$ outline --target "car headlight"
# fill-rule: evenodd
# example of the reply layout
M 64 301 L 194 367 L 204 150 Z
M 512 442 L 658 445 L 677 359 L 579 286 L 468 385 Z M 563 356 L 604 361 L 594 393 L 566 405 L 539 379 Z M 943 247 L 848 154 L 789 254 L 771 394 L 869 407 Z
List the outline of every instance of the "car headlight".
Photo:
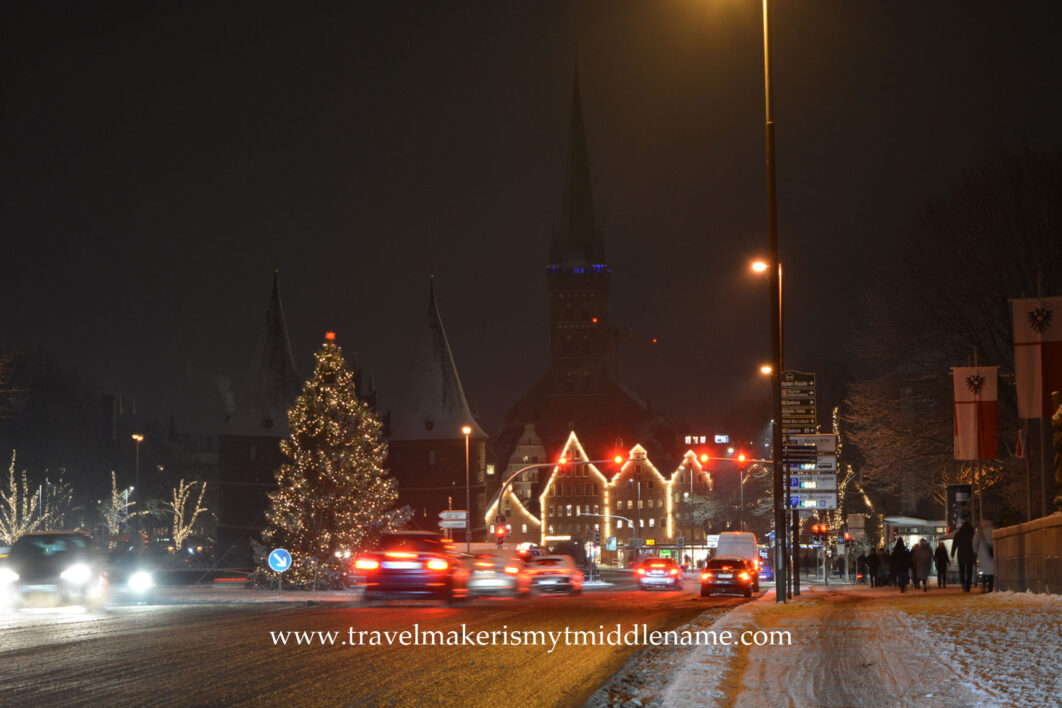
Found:
M 20 577 L 16 572 L 6 568 L 0 568 L 0 585 L 17 582 Z
M 128 583 L 130 590 L 137 593 L 142 593 L 147 591 L 154 586 L 153 578 L 151 573 L 146 571 L 137 571 L 129 578 Z
M 87 565 L 78 563 L 72 566 L 61 573 L 60 577 L 65 580 L 74 584 L 81 585 L 85 584 L 90 580 L 91 574 L 91 570 Z

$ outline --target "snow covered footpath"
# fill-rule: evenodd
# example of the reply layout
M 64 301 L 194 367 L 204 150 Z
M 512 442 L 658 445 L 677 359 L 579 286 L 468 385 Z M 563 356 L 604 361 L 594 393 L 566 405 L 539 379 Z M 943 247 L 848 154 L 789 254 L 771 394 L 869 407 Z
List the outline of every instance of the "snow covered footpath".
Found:
M 793 639 L 790 646 L 706 646 L 687 648 L 661 648 L 640 652 L 589 700 L 588 705 L 739 706 L 783 705 L 804 706 L 1062 706 L 1062 596 L 1011 593 L 965 594 L 955 590 L 899 593 L 895 588 L 814 587 L 795 602 L 777 606 L 771 593 L 717 617 L 707 613 L 690 624 L 717 632 L 788 631 Z

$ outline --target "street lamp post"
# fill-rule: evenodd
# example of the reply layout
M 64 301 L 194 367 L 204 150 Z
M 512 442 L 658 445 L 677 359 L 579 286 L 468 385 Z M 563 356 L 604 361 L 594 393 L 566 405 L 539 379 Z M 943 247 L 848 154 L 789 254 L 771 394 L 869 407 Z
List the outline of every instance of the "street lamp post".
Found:
M 144 439 L 144 435 L 139 433 L 134 433 L 130 436 L 136 445 L 135 482 L 134 490 L 141 490 L 139 477 L 140 471 L 140 446 Z M 136 524 L 136 529 L 139 535 L 141 528 L 138 520 Z M 137 544 L 138 554 L 142 545 L 139 538 Z M 138 492 L 142 498 L 142 493 Z
M 470 475 L 469 452 L 469 437 L 472 431 L 471 426 L 465 425 L 460 429 L 465 439 L 466 495 L 466 512 L 465 516 L 466 522 L 465 526 L 466 546 L 466 553 L 470 553 L 471 532 L 470 527 L 471 510 L 470 497 Z
M 768 238 L 769 283 L 771 316 L 772 382 L 772 404 L 773 418 L 780 423 L 774 427 L 772 456 L 774 465 L 775 570 L 784 569 L 787 577 L 788 567 L 783 540 L 786 534 L 782 461 L 781 404 L 780 394 L 781 374 L 783 368 L 781 320 L 781 289 L 777 224 L 775 149 L 775 134 L 771 90 L 771 74 L 772 64 L 770 48 L 769 17 L 769 0 L 763 0 L 764 80 Z M 776 583 L 776 602 L 786 602 L 785 582 Z

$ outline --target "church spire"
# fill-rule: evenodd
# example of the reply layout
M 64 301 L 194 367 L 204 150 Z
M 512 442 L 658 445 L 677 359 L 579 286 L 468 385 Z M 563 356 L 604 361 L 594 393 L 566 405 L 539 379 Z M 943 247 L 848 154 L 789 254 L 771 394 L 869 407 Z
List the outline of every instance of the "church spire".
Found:
M 605 265 L 605 258 L 603 240 L 596 226 L 594 215 L 587 145 L 581 105 L 578 71 L 577 66 L 574 73 L 566 169 L 560 228 L 555 229 L 551 246 L 550 264 L 558 266 L 569 265 Z
M 430 283 L 427 320 L 419 351 L 407 381 L 406 397 L 390 439 L 394 441 L 456 439 L 461 437 L 461 429 L 465 424 L 472 427 L 472 438 L 484 439 L 488 437 L 475 421 L 467 402 L 440 315 L 432 276 Z
M 247 373 L 232 416 L 226 427 L 226 433 L 231 435 L 285 437 L 288 430 L 287 411 L 297 397 L 300 385 L 296 371 L 279 292 L 278 268 L 275 268 L 271 296 L 266 315 L 265 327 Z

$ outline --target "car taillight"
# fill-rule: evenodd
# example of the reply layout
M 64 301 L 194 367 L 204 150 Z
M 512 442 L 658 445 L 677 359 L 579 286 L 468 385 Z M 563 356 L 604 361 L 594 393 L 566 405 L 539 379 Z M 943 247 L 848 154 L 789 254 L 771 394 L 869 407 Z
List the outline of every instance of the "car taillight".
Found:
M 360 558 L 355 561 L 354 566 L 356 570 L 374 570 L 379 568 L 379 563 L 377 560 L 370 558 Z
M 520 571 L 517 567 L 511 566 L 506 566 L 505 568 L 505 572 L 509 574 L 516 574 Z
M 677 576 L 679 572 L 678 569 L 671 569 L 669 572 L 669 574 L 673 576 Z
M 639 575 L 645 575 L 646 572 L 644 568 L 638 568 L 635 572 Z
M 703 580 L 710 580 L 713 576 L 714 575 L 710 572 L 703 572 L 701 576 L 702 581 Z
M 479 568 L 492 568 L 494 564 L 488 561 L 476 561 L 475 566 Z
M 739 578 L 742 580 L 746 580 L 746 582 L 749 578 L 749 576 L 748 572 L 741 572 L 740 574 L 739 572 Z
M 445 570 L 448 568 L 448 562 L 442 559 L 432 559 L 427 561 L 426 566 L 429 570 L 438 570 L 436 571 Z
M 389 558 L 400 558 L 405 559 L 416 558 L 418 554 L 411 552 L 386 552 L 385 555 Z
M 666 565 L 661 563 L 654 563 L 650 565 L 650 567 L 655 568 L 662 568 L 666 567 Z

